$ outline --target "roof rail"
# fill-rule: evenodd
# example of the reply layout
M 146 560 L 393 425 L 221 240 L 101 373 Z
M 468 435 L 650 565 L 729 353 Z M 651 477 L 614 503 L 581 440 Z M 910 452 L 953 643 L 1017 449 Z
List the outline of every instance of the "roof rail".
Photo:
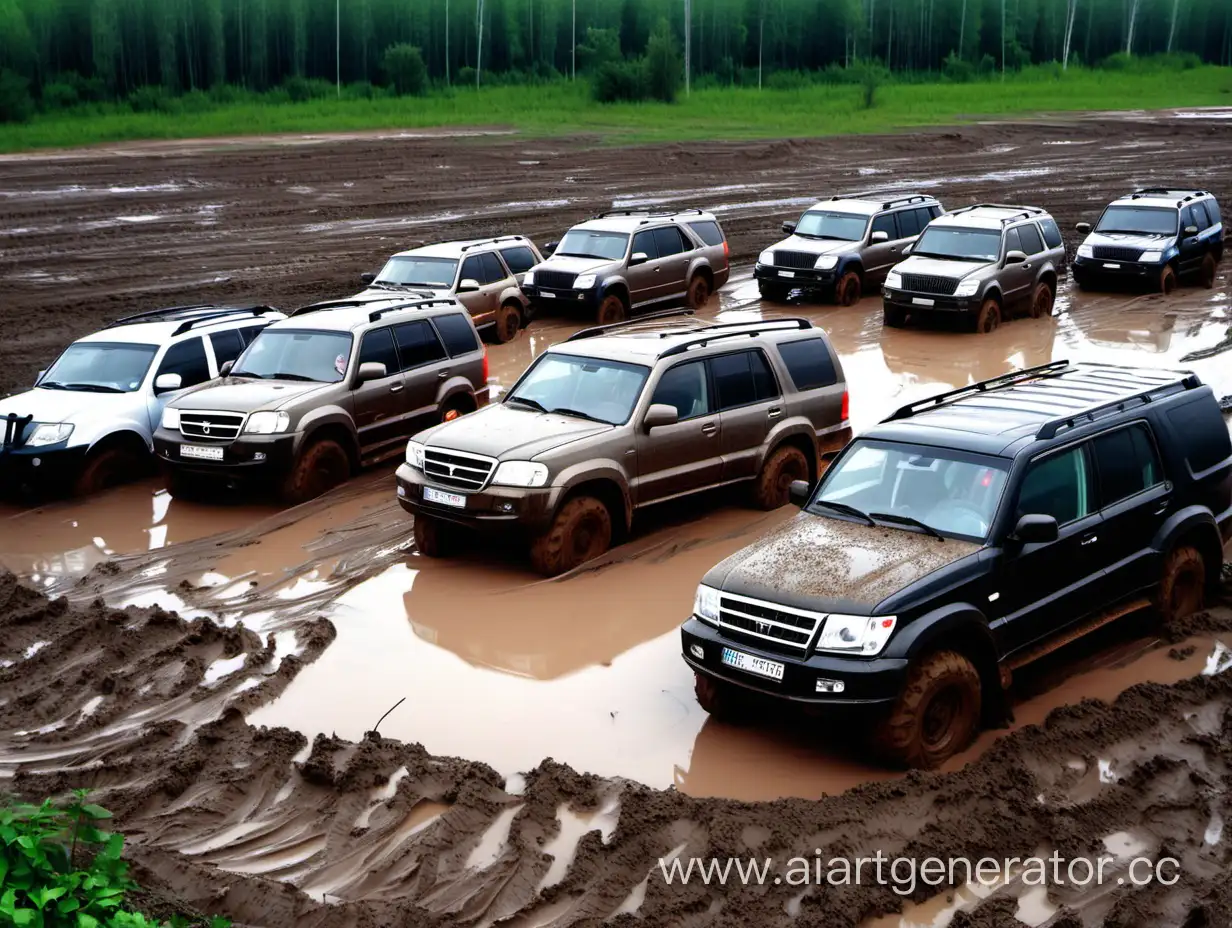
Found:
M 368 316 L 369 322 L 376 322 L 388 314 L 403 311 L 423 309 L 427 309 L 437 306 L 448 306 L 461 309 L 461 305 L 451 299 L 438 298 L 412 301 L 372 311 Z
M 646 314 L 615 323 L 590 327 L 579 331 L 566 338 L 565 342 L 600 336 L 614 330 L 635 325 L 653 320 L 694 315 L 694 310 L 688 308 L 668 310 Z
M 163 320 L 170 316 L 196 311 L 207 311 L 215 308 L 217 304 L 189 304 L 146 311 L 129 316 L 124 317 L 107 324 L 104 328 L 109 328 Z
M 809 319 L 793 317 L 764 320 L 760 322 L 737 322 L 711 325 L 700 328 L 696 336 L 672 346 L 659 354 L 659 359 L 685 353 L 689 348 L 699 345 L 705 345 L 716 340 L 746 336 L 752 338 L 765 332 L 792 328 L 804 330 L 814 328 Z M 725 332 L 713 332 L 714 328 L 731 328 L 750 326 L 754 328 Z
M 485 245 L 498 243 L 504 241 L 522 241 L 526 240 L 525 236 L 519 235 L 511 235 L 507 236 L 500 236 L 472 241 L 469 244 L 461 246 L 460 251 L 465 252 L 475 247 L 479 247 Z M 445 243 L 436 243 L 440 245 Z
M 1014 210 L 1013 215 L 1000 219 L 1002 226 L 1006 225 L 1024 218 L 1032 218 L 1043 214 L 1047 211 L 1040 207 L 1036 207 L 994 203 L 980 203 L 950 211 L 949 215 L 956 215 L 983 208 Z
M 1172 193 L 1185 193 L 1193 195 L 1204 195 L 1208 192 L 1204 189 L 1185 185 L 1171 186 L 1173 187 L 1158 186 L 1141 188 L 1134 191 L 1130 196 L 1167 194 Z
M 705 212 L 698 208 L 688 208 L 669 210 L 653 210 L 647 207 L 645 208 L 613 209 L 598 213 L 592 218 L 597 219 L 620 217 L 645 216 L 652 218 L 665 218 L 688 214 L 696 214 L 701 215 Z
M 926 202 L 935 198 L 928 195 L 920 194 L 910 194 L 902 197 L 886 201 L 882 205 L 882 209 L 889 209 L 895 207 L 909 204 Z
M 901 191 L 870 190 L 859 192 L 833 195 L 828 199 L 832 201 L 847 200 L 864 200 L 874 202 L 881 202 L 881 209 L 886 209 L 911 202 L 923 202 L 934 199 L 933 197 L 913 191 Z
M 1178 376 L 1176 380 L 1154 385 L 1150 387 L 1120 398 L 1095 404 L 1075 412 L 1051 419 L 1043 423 L 1036 432 L 1036 439 L 1050 439 L 1063 429 L 1076 427 L 1081 419 L 1091 423 L 1101 414 L 1125 410 L 1129 404 L 1145 405 L 1156 400 L 1156 395 L 1164 391 L 1175 392 L 1178 386 L 1185 390 L 1195 389 L 1203 385 L 1197 374 L 1190 372 L 1177 372 Z
M 910 418 L 921 412 L 953 402 L 958 399 L 1029 380 L 1045 377 L 1059 376 L 1071 369 L 1069 360 L 1060 360 L 1010 373 L 938 394 L 932 397 L 902 406 L 882 421 L 887 422 Z
M 402 293 L 392 292 L 390 296 L 377 299 L 368 299 L 348 298 L 320 301 L 302 306 L 292 311 L 289 315 L 293 317 L 324 310 L 353 308 L 370 305 L 375 302 L 392 301 L 408 302 L 433 299 L 436 295 L 430 291 L 417 291 L 413 290 Z
M 172 336 L 176 336 L 188 331 L 199 325 L 217 323 L 229 317 L 235 317 L 246 316 L 259 317 L 269 312 L 277 312 L 276 308 L 262 305 L 263 306 L 239 307 L 221 309 L 215 313 L 203 314 L 183 322 L 172 331 Z

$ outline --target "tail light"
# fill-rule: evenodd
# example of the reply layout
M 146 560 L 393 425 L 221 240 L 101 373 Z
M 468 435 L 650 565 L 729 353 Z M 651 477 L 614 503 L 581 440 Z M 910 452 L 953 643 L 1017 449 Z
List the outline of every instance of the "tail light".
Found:
M 845 390 L 842 396 L 841 411 L 841 419 L 844 423 L 849 420 L 849 392 Z
M 730 258 L 730 249 L 728 241 L 725 238 L 723 241 L 723 249 L 725 258 Z
M 486 384 L 489 377 L 489 359 L 486 347 L 483 354 L 482 373 L 483 382 Z

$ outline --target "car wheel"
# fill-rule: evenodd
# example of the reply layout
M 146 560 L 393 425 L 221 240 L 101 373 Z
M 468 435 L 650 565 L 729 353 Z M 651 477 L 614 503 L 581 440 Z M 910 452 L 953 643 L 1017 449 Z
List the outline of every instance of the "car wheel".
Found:
M 704 711 L 717 720 L 729 723 L 738 723 L 745 717 L 746 700 L 743 694 L 735 685 L 695 672 L 695 696 L 698 703 Z
M 618 323 L 624 320 L 626 313 L 624 304 L 620 297 L 614 294 L 609 294 L 603 298 L 596 312 L 596 319 L 599 325 L 608 325 Z
M 905 686 L 887 715 L 874 730 L 875 747 L 890 762 L 906 767 L 933 769 L 966 747 L 976 734 L 981 711 L 981 681 L 977 670 L 968 658 L 954 651 L 936 651 L 910 665 Z
M 1190 546 L 1182 546 L 1171 551 L 1165 560 L 1160 582 L 1155 593 L 1155 606 L 1166 623 L 1182 619 L 1202 609 L 1204 602 L 1206 579 L 1204 559 L 1198 550 Z
M 1175 270 L 1170 265 L 1165 265 L 1161 271 L 1159 277 L 1159 291 L 1166 296 L 1174 292 L 1177 286 L 1177 278 Z
M 1047 318 L 1051 316 L 1055 300 L 1055 295 L 1052 288 L 1046 283 L 1041 283 L 1036 287 L 1031 306 L 1031 317 L 1035 319 Z
M 763 283 L 758 284 L 759 294 L 762 299 L 777 302 L 786 302 L 789 296 L 790 292 L 789 288 L 770 283 Z
M 810 479 L 808 461 L 803 451 L 793 445 L 784 445 L 775 449 L 765 461 L 753 488 L 753 501 L 757 507 L 768 511 L 776 509 L 788 503 L 790 487 L 793 481 Z
M 514 339 L 522 327 L 520 309 L 516 304 L 510 302 L 502 305 L 497 311 L 495 317 L 494 333 L 497 343 L 506 343 Z
M 601 500 L 588 496 L 578 496 L 567 501 L 557 513 L 550 527 L 533 540 L 531 548 L 531 560 L 536 571 L 545 576 L 552 577 L 571 570 L 585 562 L 601 555 L 609 549 L 612 537 L 612 517 L 607 507 Z
M 897 307 L 883 307 L 883 325 L 896 328 L 901 328 L 905 326 L 907 321 L 907 312 L 901 308 Z
M 111 447 L 97 450 L 88 455 L 81 471 L 74 482 L 72 490 L 73 495 L 80 496 L 89 495 L 130 481 L 143 474 L 148 463 L 126 448 L 120 447 Z
M 284 478 L 279 494 L 287 504 L 296 505 L 315 498 L 342 483 L 350 476 L 350 461 L 346 452 L 339 443 L 331 439 L 321 439 L 304 450 L 292 466 L 290 473 Z
M 687 292 L 686 299 L 687 307 L 698 311 L 703 308 L 709 300 L 711 293 L 710 282 L 701 274 L 695 274 L 691 280 Z
M 421 555 L 431 558 L 449 557 L 456 550 L 457 532 L 454 526 L 430 515 L 415 514 L 413 524 L 413 536 L 416 548 Z
M 835 287 L 835 299 L 841 305 L 847 307 L 853 306 L 858 303 L 862 295 L 862 283 L 860 274 L 855 271 L 847 271 L 838 280 Z
M 1208 253 L 1204 258 L 1200 270 L 1200 280 L 1203 287 L 1210 290 L 1214 287 L 1217 273 L 1217 262 L 1213 255 Z
M 1001 307 L 995 299 L 989 298 L 984 301 L 975 319 L 975 332 L 982 334 L 990 334 L 998 328 L 1001 322 Z

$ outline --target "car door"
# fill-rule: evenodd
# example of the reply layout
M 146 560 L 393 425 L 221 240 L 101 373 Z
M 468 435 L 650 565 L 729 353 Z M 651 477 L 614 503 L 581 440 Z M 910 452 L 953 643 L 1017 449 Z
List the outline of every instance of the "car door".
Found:
M 163 355 L 150 382 L 150 392 L 146 405 L 151 429 L 158 428 L 165 405 L 183 390 L 209 380 L 213 376 L 202 338 L 197 335 L 170 345 Z M 164 374 L 178 374 L 181 379 L 180 387 L 169 390 L 160 390 L 152 385 Z
M 670 225 L 653 230 L 659 257 L 659 271 L 660 281 L 656 298 L 665 299 L 683 296 L 687 292 L 689 266 L 695 246 L 685 238 L 676 226 Z
M 455 297 L 467 308 L 473 319 L 493 315 L 496 308 L 491 290 L 486 284 L 487 277 L 481 255 L 471 255 L 463 261 L 460 268 Z M 475 285 L 475 289 L 462 292 L 463 283 Z
M 520 287 L 526 272 L 539 263 L 540 259 L 530 246 L 523 245 L 501 248 L 501 254 L 505 263 L 516 278 Z
M 883 281 L 890 268 L 900 260 L 902 255 L 896 216 L 891 213 L 882 213 L 873 218 L 869 232 L 869 244 L 864 248 L 863 259 L 865 275 L 872 285 Z M 875 240 L 880 232 L 887 237 L 883 240 Z
M 679 418 L 676 424 L 656 427 L 648 433 L 639 427 L 636 442 L 638 476 L 634 492 L 635 505 L 643 505 L 719 483 L 722 469 L 720 416 L 712 400 L 712 391 L 705 360 L 694 360 L 678 364 L 664 371 L 654 388 L 651 404 L 664 404 L 676 407 Z
M 516 285 L 513 275 L 508 270 L 496 252 L 491 251 L 483 253 L 480 257 L 484 274 L 484 281 L 482 290 L 488 298 L 487 303 L 493 313 L 499 308 L 501 297 L 505 290 Z
M 777 382 L 767 360 L 759 348 L 713 357 L 708 360 L 720 415 L 722 466 L 721 479 L 725 482 L 756 476 L 763 446 L 769 432 L 784 413 L 784 407 Z
M 1191 204 L 1183 209 L 1180 216 L 1178 269 L 1181 274 L 1187 274 L 1196 271 L 1200 265 L 1205 254 L 1205 248 L 1202 238 L 1202 231 L 1207 227 L 1205 209 L 1198 213 L 1199 204 Z M 1196 227 L 1199 232 L 1191 234 L 1185 230 Z
M 1041 267 L 1046 261 L 1046 249 L 1044 241 L 1039 229 L 1034 223 L 1029 223 L 1019 226 L 1017 230 L 1022 251 L 1027 255 L 1027 261 L 1021 266 L 1026 275 L 1027 287 L 1024 293 L 1024 301 L 1028 303 L 1034 298 L 1035 285 L 1039 278 Z
M 631 297 L 631 302 L 635 305 L 655 300 L 661 278 L 658 267 L 658 252 L 653 230 L 643 230 L 634 234 L 631 249 L 627 276 Z M 644 255 L 646 260 L 634 265 L 635 256 Z
M 870 285 L 880 286 L 891 268 L 904 259 L 904 249 L 918 238 L 923 226 L 927 224 L 927 211 L 913 208 L 899 211 L 893 214 L 896 232 L 892 233 L 892 237 L 888 244 L 888 262 L 874 273 L 869 281 Z
M 355 372 L 364 363 L 378 363 L 385 366 L 387 376 L 360 384 L 352 380 L 353 411 L 363 456 L 367 457 L 400 440 L 407 427 L 406 420 L 411 411 L 392 331 L 388 326 L 366 332 L 362 337 Z
M 1003 268 L 999 276 L 1006 311 L 1011 312 L 1030 300 L 1033 288 L 1034 274 L 1030 258 L 1019 264 L 1004 263 L 1009 253 L 1015 251 L 1024 252 L 1024 245 L 1018 228 L 1012 228 L 1005 233 L 1002 254 Z
M 451 364 L 433 326 L 426 320 L 417 320 L 393 326 L 393 331 L 401 365 L 405 394 L 405 422 L 402 434 L 409 435 L 423 427 L 427 421 L 436 418 L 437 398 L 441 381 L 448 377 Z
M 216 368 L 220 371 L 224 364 L 235 361 L 243 351 L 245 344 L 239 329 L 228 329 L 211 333 L 208 337 L 215 357 Z

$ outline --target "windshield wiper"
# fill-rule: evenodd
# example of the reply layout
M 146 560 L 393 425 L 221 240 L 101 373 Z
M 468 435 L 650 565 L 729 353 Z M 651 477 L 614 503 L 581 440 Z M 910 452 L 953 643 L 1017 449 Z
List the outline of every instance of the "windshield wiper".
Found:
M 603 257 L 605 256 L 586 253 L 577 253 L 557 252 L 552 256 L 570 257 L 574 257 L 598 260 L 614 260 Z
M 515 402 L 523 404 L 541 412 L 549 412 L 542 404 L 535 400 L 530 398 L 518 396 L 509 396 L 505 402 Z
M 607 420 L 601 419 L 583 411 L 573 409 L 564 407 L 557 407 L 550 410 L 550 412 L 575 417 L 606 424 L 613 424 Z
M 838 512 L 857 517 L 871 526 L 875 526 L 875 521 L 867 514 L 855 507 L 845 503 L 821 499 L 814 501 L 814 506 L 824 506 L 832 509 Z
M 107 385 L 99 384 L 77 383 L 66 383 L 51 381 L 49 382 L 43 382 L 37 385 L 44 388 L 83 392 L 112 393 L 122 393 L 127 392 L 122 389 Z
M 934 528 L 923 522 L 911 516 L 900 515 L 891 513 L 874 512 L 869 514 L 872 518 L 888 522 L 909 525 L 919 528 L 930 535 L 944 541 L 945 537 Z
M 283 379 L 295 381 L 316 382 L 316 378 L 292 372 L 280 372 L 269 375 L 269 379 Z

